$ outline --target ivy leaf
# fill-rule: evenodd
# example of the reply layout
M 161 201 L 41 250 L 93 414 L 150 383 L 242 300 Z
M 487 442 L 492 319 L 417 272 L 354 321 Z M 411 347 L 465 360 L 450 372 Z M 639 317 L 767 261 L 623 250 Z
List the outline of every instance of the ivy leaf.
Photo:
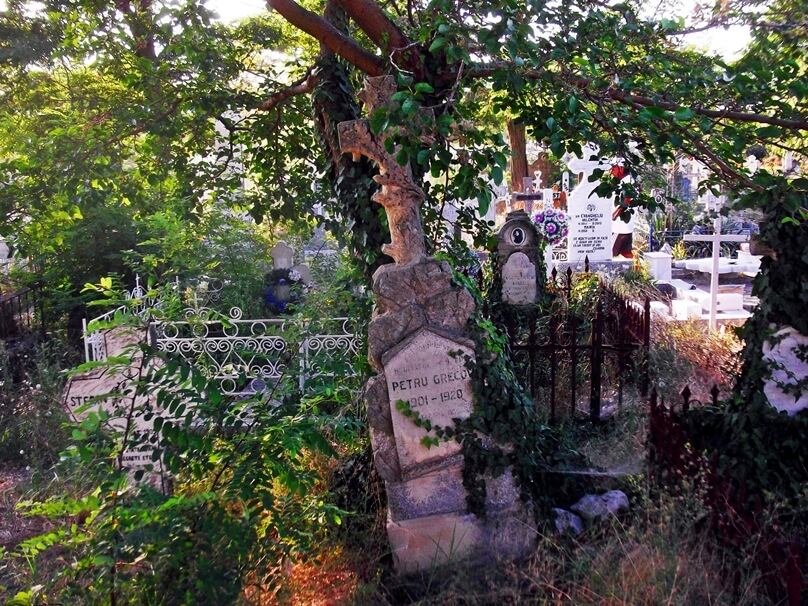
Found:
M 695 116 L 695 112 L 689 108 L 680 108 L 675 111 L 674 115 L 674 119 L 678 121 L 687 121 L 691 119 Z
M 444 37 L 440 36 L 434 39 L 428 50 L 429 53 L 434 53 L 436 52 L 448 44 L 448 39 Z

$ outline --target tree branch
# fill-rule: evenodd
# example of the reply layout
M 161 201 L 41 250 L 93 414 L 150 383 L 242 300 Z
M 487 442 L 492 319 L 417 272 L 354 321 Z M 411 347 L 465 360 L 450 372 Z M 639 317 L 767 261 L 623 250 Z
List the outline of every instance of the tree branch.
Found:
M 314 90 L 315 78 L 310 67 L 304 76 L 300 80 L 280 91 L 269 96 L 268 99 L 256 105 L 255 108 L 262 111 L 269 111 L 275 108 L 281 103 L 287 99 L 297 95 L 310 93 Z
M 808 130 L 808 120 L 791 120 L 763 114 L 685 106 L 672 102 L 658 100 L 609 87 L 599 91 L 606 97 L 632 107 L 656 107 L 673 112 L 680 109 L 691 109 L 695 114 L 716 119 L 728 119 L 743 122 L 748 122 L 766 124 L 778 126 L 792 130 Z M 591 87 L 592 81 L 586 78 L 570 75 L 566 77 L 568 83 L 581 89 L 587 89 Z
M 375 54 L 369 52 L 318 15 L 305 9 L 292 0 L 266 0 L 267 6 L 275 10 L 286 20 L 291 24 L 315 38 L 334 52 L 370 76 L 379 76 L 384 74 L 386 70 L 386 62 Z
M 387 17 L 378 4 L 372 0 L 340 0 L 340 4 L 357 25 L 374 43 L 382 52 L 384 56 L 395 54 L 397 50 L 410 46 L 411 41 L 397 25 Z
M 561 84 L 566 84 L 584 91 L 594 92 L 606 98 L 616 101 L 634 108 L 643 107 L 656 107 L 672 112 L 681 109 L 691 109 L 695 114 L 716 119 L 728 119 L 741 122 L 767 124 L 781 127 L 795 131 L 808 131 L 808 121 L 787 119 L 763 114 L 727 110 L 711 109 L 682 105 L 673 102 L 655 99 L 610 87 L 606 88 L 597 88 L 593 86 L 593 80 L 572 74 L 561 74 L 545 70 L 531 69 L 523 71 L 521 75 L 526 78 L 535 80 L 551 78 Z M 471 76 L 477 78 L 488 78 L 492 73 L 505 69 L 513 69 L 512 65 L 500 62 L 495 64 L 473 66 L 467 73 Z

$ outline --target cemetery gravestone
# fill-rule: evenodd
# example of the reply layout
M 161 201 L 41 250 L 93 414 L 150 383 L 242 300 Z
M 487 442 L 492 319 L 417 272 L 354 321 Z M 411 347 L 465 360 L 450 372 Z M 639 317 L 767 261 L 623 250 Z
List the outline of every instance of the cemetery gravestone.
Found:
M 398 409 L 398 402 L 403 402 L 413 411 L 438 426 L 451 426 L 453 418 L 466 418 L 472 413 L 472 388 L 465 362 L 465 357 L 473 357 L 473 344 L 457 341 L 428 330 L 421 331 L 384 355 L 383 362 L 392 412 L 392 422 L 400 464 L 405 472 L 422 464 L 445 458 L 460 453 L 460 444 L 456 442 L 444 442 L 426 449 L 422 445 L 422 439 L 428 435 L 427 431 L 418 427 Z
M 538 261 L 538 245 L 535 230 L 527 214 L 521 211 L 516 211 L 508 214 L 505 223 L 497 235 L 500 272 L 502 283 L 502 301 L 512 305 L 530 305 L 535 304 L 538 290 L 537 273 L 536 269 Z
M 722 220 L 720 214 L 716 214 L 713 224 L 713 233 L 709 235 L 686 234 L 682 237 L 686 241 L 703 241 L 712 243 L 712 254 L 710 272 L 711 276 L 710 289 L 709 318 L 709 327 L 713 330 L 717 329 L 717 319 L 719 291 L 718 284 L 721 246 L 721 242 L 739 242 L 747 240 L 748 236 L 721 234 Z M 704 199 L 708 211 L 718 212 L 727 200 L 725 196 L 717 197 L 708 192 Z
M 612 217 L 613 201 L 592 194 L 598 185 L 598 181 L 590 182 L 589 178 L 596 169 L 609 170 L 610 166 L 602 162 L 593 146 L 588 145 L 583 148 L 584 160 L 568 154 L 563 159 L 569 168 L 580 176 L 578 185 L 568 196 L 568 214 L 570 218 L 568 242 L 568 260 L 572 263 L 582 263 L 587 256 L 590 262 L 611 260 Z
M 280 240 L 271 250 L 269 255 L 273 258 L 274 278 L 268 286 L 270 290 L 267 305 L 271 304 L 276 307 L 278 311 L 285 311 L 287 302 L 293 299 L 292 284 L 309 285 L 311 276 L 310 269 L 305 263 L 294 265 L 294 249 L 285 242 Z M 283 277 L 277 277 L 278 272 Z
M 280 241 L 274 246 L 270 252 L 270 256 L 273 258 L 274 269 L 288 269 L 292 268 L 294 260 L 294 250 L 285 241 Z
M 415 412 L 421 420 L 445 427 L 472 414 L 473 396 L 466 360 L 473 364 L 474 345 L 466 327 L 475 306 L 471 294 L 453 281 L 451 266 L 427 256 L 419 209 L 425 193 L 412 181 L 409 165 L 401 166 L 385 148 L 383 138 L 372 135 L 367 119 L 339 124 L 341 152 L 367 156 L 379 165 L 380 173 L 375 179 L 383 188 L 373 197 L 387 212 L 392 242 L 382 248 L 396 263 L 380 267 L 372 278 L 377 307 L 368 330 L 368 359 L 378 374 L 368 381 L 365 393 L 375 465 L 385 484 L 389 502 L 387 530 L 396 568 L 401 573 L 427 572 L 450 558 L 469 557 L 478 560 L 491 557 L 525 555 L 535 543 L 536 533 L 531 514 L 521 502 L 511 472 L 487 482 L 486 516 L 480 518 L 469 512 L 463 478 L 464 461 L 457 441 L 440 441 L 414 421 Z M 367 112 L 389 104 L 396 87 L 393 77 L 367 78 L 362 96 Z
M 167 479 L 164 475 L 160 461 L 152 461 L 154 448 L 148 445 L 153 432 L 153 422 L 144 420 L 144 414 L 155 410 L 155 395 L 145 396 L 135 395 L 133 380 L 142 361 L 140 353 L 132 357 L 131 367 L 118 372 L 109 367 L 96 369 L 71 376 L 63 393 L 62 400 L 64 408 L 75 421 L 79 422 L 91 412 L 101 410 L 109 415 L 109 428 L 124 442 L 121 463 L 122 467 L 132 472 L 152 466 L 154 470 L 144 476 L 146 482 L 167 491 Z M 145 339 L 144 331 L 128 328 L 118 328 L 103 332 L 104 348 L 107 357 L 130 356 L 130 350 Z

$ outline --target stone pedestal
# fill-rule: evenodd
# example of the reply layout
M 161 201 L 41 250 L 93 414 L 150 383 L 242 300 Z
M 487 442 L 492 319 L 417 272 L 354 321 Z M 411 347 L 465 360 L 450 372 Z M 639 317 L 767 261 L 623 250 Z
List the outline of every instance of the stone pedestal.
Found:
M 671 280 L 672 276 L 672 255 L 661 252 L 645 252 L 642 257 L 648 264 L 648 270 L 650 275 L 654 280 L 667 282 Z

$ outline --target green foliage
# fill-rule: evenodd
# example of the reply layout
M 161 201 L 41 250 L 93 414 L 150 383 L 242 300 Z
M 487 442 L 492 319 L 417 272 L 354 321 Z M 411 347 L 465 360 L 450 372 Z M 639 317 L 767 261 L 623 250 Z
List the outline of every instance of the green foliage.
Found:
M 60 452 L 67 444 L 69 434 L 62 428 L 67 419 L 65 413 L 61 408 L 61 393 L 64 382 L 62 371 L 74 362 L 63 344 L 54 339 L 31 348 L 18 348 L 17 355 L 30 357 L 22 367 L 22 376 L 16 377 L 12 374 L 9 362 L 10 352 L 0 344 L 0 461 L 31 466 L 37 469 L 47 468 L 57 460 Z
M 320 494 L 321 478 L 314 461 L 335 456 L 332 444 L 354 442 L 358 433 L 355 379 L 323 378 L 304 396 L 279 384 L 271 391 L 232 399 L 221 393 L 219 384 L 182 359 L 158 352 L 143 344 L 107 361 L 103 366 L 130 379 L 105 398 L 114 398 L 115 407 L 95 410 L 103 396 L 85 404 L 82 422 L 72 429 L 73 444 L 64 452 L 56 475 L 78 469 L 93 469 L 92 481 L 70 485 L 24 507 L 29 514 L 49 517 L 52 530 L 19 544 L 4 557 L 32 562 L 30 581 L 40 599 L 59 600 L 76 604 L 119 603 L 166 604 L 235 604 L 247 584 L 270 585 L 283 558 L 305 556 L 317 544 L 327 526 L 338 524 L 344 514 Z M 51 549 L 58 549 L 66 566 L 38 575 L 34 563 Z M 124 454 L 136 450 L 153 453 L 146 466 L 127 473 Z M 141 481 L 165 481 L 167 473 L 173 479 L 174 495 L 164 495 Z M 146 419 L 155 432 L 135 431 L 134 418 Z M 101 369 L 97 363 L 80 369 Z M 19 600 L 27 594 L 20 585 Z
M 767 256 L 762 260 L 760 272 L 755 280 L 753 293 L 761 298 L 751 320 L 744 325 L 741 335 L 748 345 L 744 351 L 742 372 L 735 391 L 744 401 L 752 402 L 762 397 L 763 382 L 773 370 L 762 360 L 762 348 L 773 332 L 785 326 L 792 326 L 803 335 L 808 335 L 808 320 L 804 311 L 808 302 L 808 257 L 804 252 L 808 234 L 805 188 L 808 184 L 808 180 L 802 179 L 781 183 L 765 173 L 756 177 L 756 181 L 766 186 L 763 192 L 747 195 L 742 202 L 747 205 L 761 205 L 764 215 L 760 236 L 763 242 L 774 251 L 775 257 Z M 796 377 L 803 390 L 808 388 L 808 379 Z
M 735 486 L 744 486 L 749 499 L 760 498 L 765 503 L 781 506 L 787 505 L 797 512 L 808 503 L 808 458 L 803 449 L 804 437 L 808 428 L 808 416 L 804 412 L 793 417 L 778 412 L 765 401 L 758 399 L 751 402 L 734 397 L 726 401 L 718 408 L 709 407 L 697 408 L 683 418 L 694 441 L 709 454 L 718 454 L 718 466 L 721 477 L 733 481 Z

